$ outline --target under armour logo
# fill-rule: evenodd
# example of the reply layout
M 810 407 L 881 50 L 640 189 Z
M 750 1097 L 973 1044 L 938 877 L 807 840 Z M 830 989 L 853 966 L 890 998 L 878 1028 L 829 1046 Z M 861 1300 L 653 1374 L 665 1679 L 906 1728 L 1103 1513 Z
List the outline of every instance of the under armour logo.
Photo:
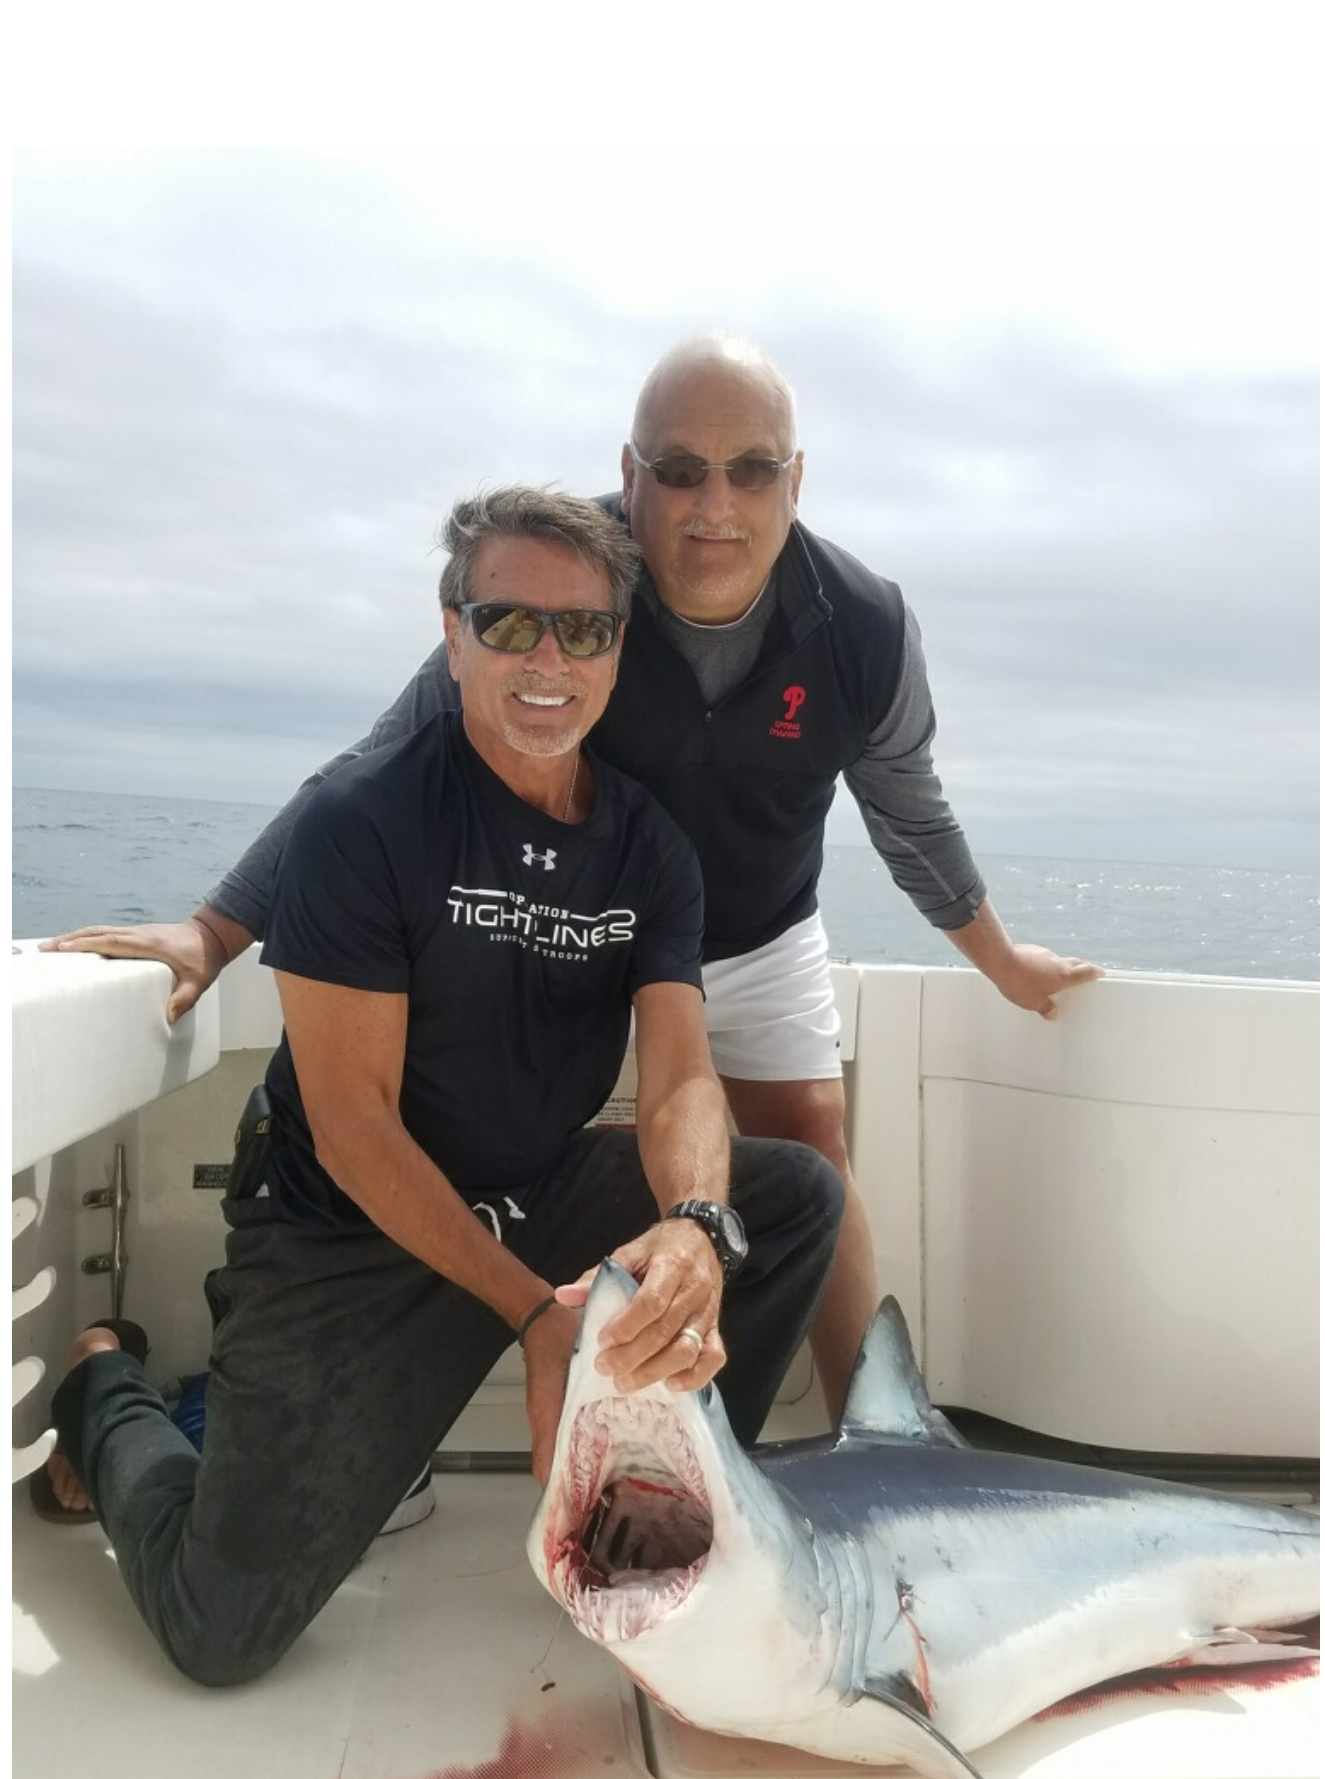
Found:
M 545 870 L 550 871 L 554 869 L 557 856 L 555 849 L 549 849 L 545 852 L 541 853 L 535 851 L 530 843 L 525 843 L 523 850 L 523 863 L 527 866 L 531 866 L 536 862 L 541 862 Z

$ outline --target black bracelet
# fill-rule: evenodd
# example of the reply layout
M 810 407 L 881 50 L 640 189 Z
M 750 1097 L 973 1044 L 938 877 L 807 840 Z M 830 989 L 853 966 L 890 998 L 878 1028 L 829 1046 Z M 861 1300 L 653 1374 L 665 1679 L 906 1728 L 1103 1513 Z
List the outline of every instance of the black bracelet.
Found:
M 517 1343 L 523 1348 L 526 1335 L 534 1323 L 550 1308 L 557 1303 L 555 1293 L 548 1296 L 537 1304 L 529 1313 L 520 1325 L 516 1332 Z

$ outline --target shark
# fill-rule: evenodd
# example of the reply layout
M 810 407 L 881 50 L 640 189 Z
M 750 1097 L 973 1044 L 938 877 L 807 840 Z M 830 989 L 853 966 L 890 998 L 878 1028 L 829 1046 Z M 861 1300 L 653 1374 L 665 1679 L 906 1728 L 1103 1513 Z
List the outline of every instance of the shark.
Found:
M 1318 1515 L 1096 1468 L 971 1447 L 929 1399 L 897 1301 L 886 1297 L 865 1337 L 840 1423 L 830 1435 L 743 1450 L 731 1432 L 716 1385 L 685 1394 L 658 1384 L 627 1395 L 593 1368 L 598 1332 L 638 1288 L 629 1273 L 610 1260 L 597 1270 L 570 1370 L 551 1470 L 526 1542 L 533 1571 L 581 1633 L 611 1653 L 660 1708 L 705 1730 L 784 1744 L 844 1762 L 908 1765 L 926 1779 L 979 1779 L 968 1755 L 1046 1707 L 1101 1681 L 1155 1666 L 1311 1655 L 1286 1631 L 1319 1613 Z

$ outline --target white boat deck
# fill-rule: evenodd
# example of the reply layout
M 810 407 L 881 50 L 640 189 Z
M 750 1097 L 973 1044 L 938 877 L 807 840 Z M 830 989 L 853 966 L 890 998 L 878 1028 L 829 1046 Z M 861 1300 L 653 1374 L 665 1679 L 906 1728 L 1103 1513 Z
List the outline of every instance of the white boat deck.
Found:
M 367 1557 L 279 1667 L 257 1683 L 218 1692 L 200 1688 L 171 1670 L 130 1607 L 100 1527 L 58 1528 L 36 1519 L 22 1490 L 15 1492 L 13 1770 L 18 1779 L 132 1779 L 167 1773 L 198 1779 L 565 1779 L 697 1779 L 858 1773 L 791 1750 L 707 1735 L 666 1719 L 640 1700 L 616 1661 L 574 1633 L 533 1577 L 523 1546 L 538 1491 L 528 1474 L 438 1474 L 438 1509 L 427 1522 L 376 1542 Z M 1025 1726 L 976 1755 L 983 1779 L 1314 1779 L 1318 1772 L 1319 1680 L 1300 1676 L 1267 1686 L 1244 1673 L 1205 1693 L 1179 1689 L 1115 1698 Z
M 966 971 L 837 971 L 857 1173 L 866 1191 L 883 1274 L 906 1308 L 934 1398 L 1055 1438 L 1120 1450 L 1304 1458 L 1318 1448 L 1318 988 L 1115 977 L 1070 1002 L 1052 1028 L 1005 1007 Z M 443 1470 L 433 1518 L 376 1545 L 283 1663 L 259 1683 L 211 1693 L 174 1674 L 131 1609 L 99 1527 L 55 1528 L 37 1519 L 21 1486 L 14 1493 L 13 1772 L 24 1779 L 717 1779 L 840 1772 L 806 1754 L 701 1734 L 642 1704 L 621 1667 L 566 1626 L 532 1574 L 523 1546 L 537 1491 L 527 1473 Z M 165 1027 L 161 967 L 41 956 L 28 946 L 14 964 L 15 1314 L 15 1468 L 41 1461 L 50 1376 L 74 1332 L 107 1308 L 107 1280 L 86 1259 L 110 1246 L 111 1213 L 84 1203 L 127 1165 L 128 1312 L 149 1327 L 163 1377 L 184 1376 L 206 1365 L 210 1332 L 200 1281 L 221 1256 L 216 1194 L 239 1106 L 265 1066 L 279 1023 L 268 975 L 250 958 L 176 1028 Z M 1228 1669 L 1211 1691 L 1170 1683 L 1030 1723 L 974 1757 L 984 1779 L 1312 1779 L 1319 1774 L 1319 1680 Z M 525 1441 L 520 1365 L 504 1362 L 448 1440 L 451 1450 L 509 1451 Z M 769 1434 L 809 1433 L 817 1399 L 798 1361 Z

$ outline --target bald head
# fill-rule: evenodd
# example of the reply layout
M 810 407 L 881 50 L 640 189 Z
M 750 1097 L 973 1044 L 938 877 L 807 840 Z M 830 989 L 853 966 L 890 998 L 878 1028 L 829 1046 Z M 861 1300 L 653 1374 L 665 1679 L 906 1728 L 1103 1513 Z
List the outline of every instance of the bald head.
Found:
M 737 621 L 759 597 L 786 542 L 796 514 L 803 465 L 796 447 L 795 398 L 783 374 L 754 345 L 725 335 L 707 335 L 684 342 L 668 352 L 649 373 L 638 400 L 632 437 L 622 452 L 623 510 L 659 597 L 672 610 L 693 623 L 719 625 Z M 754 478 L 729 473 L 730 466 L 753 457 L 770 472 Z M 690 460 L 687 476 L 663 479 L 659 464 L 677 458 Z
M 632 435 L 647 456 L 666 447 L 654 436 L 677 405 L 688 406 L 688 399 L 702 391 L 706 405 L 711 405 L 727 389 L 734 403 L 756 395 L 765 405 L 777 428 L 776 443 L 780 457 L 789 456 L 796 448 L 796 406 L 794 392 L 785 376 L 760 348 L 736 336 L 715 332 L 685 340 L 663 354 L 646 377 L 637 400 Z

